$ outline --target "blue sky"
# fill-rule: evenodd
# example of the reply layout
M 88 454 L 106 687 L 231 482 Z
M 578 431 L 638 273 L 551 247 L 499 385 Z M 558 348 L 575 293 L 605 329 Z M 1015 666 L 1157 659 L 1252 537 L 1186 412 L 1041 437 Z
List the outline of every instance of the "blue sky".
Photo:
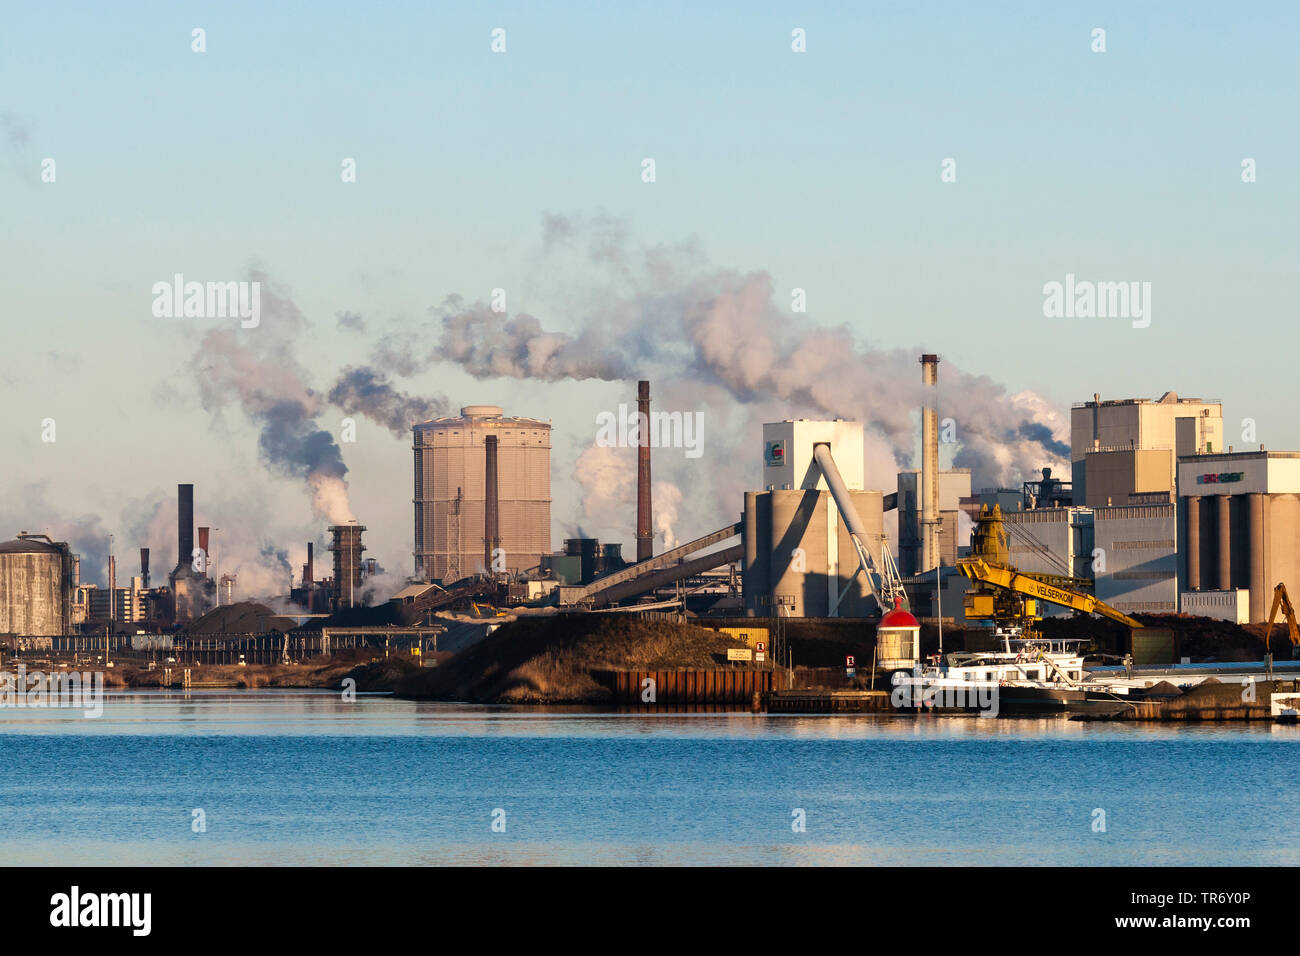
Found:
M 1300 448 L 1300 425 L 1292 414 L 1300 180 L 1296 55 L 1300 8 L 1291 3 L 1024 3 L 631 4 L 101 4 L 11 5 L 0 38 L 0 180 L 5 348 L 0 353 L 5 522 L 34 528 L 58 521 L 13 507 L 19 489 L 42 483 L 51 512 L 96 514 L 121 536 L 143 503 L 188 479 L 197 483 L 199 506 L 252 501 L 286 547 L 316 527 L 299 487 L 258 468 L 255 429 L 233 414 L 215 427 L 184 368 L 205 325 L 152 318 L 149 286 L 179 271 L 197 279 L 241 278 L 254 262 L 287 288 L 311 324 L 297 354 L 323 388 L 342 365 L 365 360 L 380 328 L 414 327 L 449 293 L 485 298 L 496 286 L 552 329 L 572 329 L 560 283 L 536 258 L 543 214 L 617 216 L 640 243 L 695 242 L 714 267 L 771 273 L 776 289 L 806 288 L 810 323 L 848 325 L 865 345 L 938 352 L 965 370 L 1060 404 L 1102 396 L 1158 395 L 1166 389 L 1224 399 L 1227 430 L 1249 415 L 1270 448 Z M 557 538 L 568 520 L 565 483 L 589 431 L 590 409 L 627 399 L 625 383 L 478 382 L 442 366 L 403 385 L 554 419 Z M 383 563 L 403 571 L 410 553 L 409 444 L 375 431 L 345 450 L 355 499 Z M 1065 276 L 1153 283 L 1153 324 L 1140 331 L 1119 320 L 1044 320 L 1041 286 Z M 335 327 L 341 309 L 367 317 L 364 337 Z M 357 183 L 340 183 L 342 158 L 357 159 Z M 57 443 L 39 441 L 43 417 L 58 421 Z M 682 533 L 712 531 L 715 515 L 702 513 Z M 957 159 L 957 183 L 940 183 L 940 162 Z M 1257 160 L 1258 182 L 1241 183 L 1242 158 Z M 507 53 L 490 52 L 492 28 L 506 29 Z M 57 182 L 40 182 L 42 158 L 56 159 Z M 791 53 L 793 28 L 807 30 L 807 53 Z M 191 52 L 192 28 L 206 29 L 207 53 Z M 657 182 L 641 182 L 640 161 L 655 158 Z M 1106 29 L 1107 52 L 1090 51 L 1093 28 Z

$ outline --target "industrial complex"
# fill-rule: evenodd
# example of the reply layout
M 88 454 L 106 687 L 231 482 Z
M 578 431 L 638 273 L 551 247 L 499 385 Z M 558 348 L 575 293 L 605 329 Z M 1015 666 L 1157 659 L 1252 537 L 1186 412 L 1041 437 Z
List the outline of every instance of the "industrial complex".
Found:
M 626 525 L 636 544 L 634 561 L 619 543 L 570 537 L 556 550 L 551 539 L 551 422 L 508 415 L 496 405 L 467 405 L 459 416 L 412 423 L 414 552 L 405 587 L 383 594 L 358 521 L 322 528 L 333 560 L 329 575 L 318 575 L 314 543 L 307 540 L 301 572 L 283 594 L 246 596 L 273 603 L 285 627 L 375 626 L 428 628 L 444 613 L 534 607 L 581 613 L 669 609 L 691 618 L 878 619 L 903 607 L 921 621 L 980 617 L 992 588 L 1010 587 L 979 567 L 991 554 L 977 540 L 993 526 L 1006 543 L 996 563 L 1080 597 L 1042 603 L 1037 615 L 1074 612 L 1091 600 L 1116 615 L 1183 613 L 1245 624 L 1270 617 L 1276 584 L 1300 579 L 1300 453 L 1225 447 L 1222 403 L 1165 393 L 1157 398 L 1102 399 L 1098 394 L 1070 409 L 1072 474 L 1066 480 L 1045 468 L 1011 488 L 973 488 L 969 469 L 939 468 L 939 356 L 926 353 L 921 359 L 920 467 L 900 471 L 893 489 L 867 487 L 863 426 L 851 420 L 789 420 L 766 423 L 749 457 L 733 464 L 753 483 L 716 529 L 655 555 L 649 428 L 627 453 L 636 457 L 637 496 Z M 236 577 L 211 573 L 209 527 L 194 527 L 194 484 L 177 485 L 177 554 L 164 583 L 151 579 L 149 548 L 141 548 L 138 573 L 119 575 L 117 555 L 110 555 L 106 588 L 81 583 L 80 559 L 68 543 L 23 531 L 0 545 L 0 635 L 16 648 L 79 635 L 115 635 L 123 641 L 181 634 L 240 599 Z M 650 383 L 637 386 L 639 421 L 650 421 Z

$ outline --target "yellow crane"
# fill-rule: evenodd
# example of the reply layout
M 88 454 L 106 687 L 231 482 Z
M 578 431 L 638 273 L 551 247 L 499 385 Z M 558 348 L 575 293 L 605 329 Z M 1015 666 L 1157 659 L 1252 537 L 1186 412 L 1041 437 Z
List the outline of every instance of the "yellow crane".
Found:
M 1266 654 L 1269 650 L 1271 634 L 1280 608 L 1287 624 L 1292 647 L 1292 656 L 1296 657 L 1296 649 L 1300 647 L 1300 630 L 1298 626 L 1295 612 L 1284 583 L 1278 583 L 1274 590 L 1274 597 L 1269 615 L 1268 624 L 1264 640 Z
M 972 555 L 957 562 L 958 571 L 977 585 L 965 595 L 965 616 L 969 619 L 992 620 L 1001 625 L 1018 625 L 1028 630 L 1042 617 L 1038 612 L 1038 601 L 1045 601 L 1086 613 L 1099 614 L 1133 628 L 1142 628 L 1141 623 L 1082 590 L 1083 580 L 1075 577 L 1022 572 L 1009 563 L 1009 548 L 1000 506 L 982 508 L 972 539 Z
M 1131 628 L 1142 628 L 1141 623 L 1091 595 L 1052 583 L 1047 575 L 1040 576 L 1022 572 L 1011 567 L 991 565 L 979 558 L 966 558 L 956 562 L 960 572 L 973 581 L 1022 596 L 1023 612 L 1007 616 L 1039 618 L 1035 602 L 1040 600 L 1086 613 L 1095 613 L 1124 624 Z M 996 595 L 986 591 L 967 593 L 967 617 L 999 617 Z

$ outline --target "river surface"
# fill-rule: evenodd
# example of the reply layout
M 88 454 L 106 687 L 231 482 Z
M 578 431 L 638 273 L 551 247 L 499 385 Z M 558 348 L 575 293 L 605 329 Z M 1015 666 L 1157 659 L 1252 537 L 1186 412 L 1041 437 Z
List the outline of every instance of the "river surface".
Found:
M 970 718 L 610 713 L 419 703 L 362 695 L 351 704 L 330 691 L 160 691 L 111 693 L 98 720 L 74 710 L 0 709 L 0 860 L 8 864 L 113 865 L 172 864 L 867 864 L 1300 865 L 1300 826 L 1296 782 L 1300 728 L 1271 725 L 1148 725 Z

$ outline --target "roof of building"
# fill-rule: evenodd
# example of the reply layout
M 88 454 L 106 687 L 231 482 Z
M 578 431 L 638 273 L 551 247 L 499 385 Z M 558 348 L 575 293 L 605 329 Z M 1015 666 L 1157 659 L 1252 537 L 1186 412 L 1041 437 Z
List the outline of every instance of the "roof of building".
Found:
M 551 428 L 551 422 L 527 417 L 505 416 L 498 406 L 465 406 L 461 416 L 435 418 L 413 425 L 414 430 L 435 430 L 453 427 L 463 427 L 486 424 L 507 426 Z M 490 409 L 490 413 L 477 410 Z
M 34 537 L 20 537 L 0 544 L 0 553 L 61 553 L 61 549 L 54 543 Z
M 1166 391 L 1157 399 L 1143 398 L 1136 398 L 1093 400 L 1072 403 L 1072 408 L 1085 408 L 1099 406 L 1144 405 L 1196 404 L 1201 405 L 1222 405 L 1221 399 L 1182 398 L 1175 391 Z
M 899 606 L 883 615 L 877 629 L 919 628 L 919 623 L 913 615 Z
M 1254 449 L 1254 450 L 1210 452 L 1178 456 L 1179 464 L 1198 462 L 1208 462 L 1216 460 L 1236 460 L 1270 458 L 1283 459 L 1291 459 L 1300 458 L 1300 451 L 1281 451 Z

